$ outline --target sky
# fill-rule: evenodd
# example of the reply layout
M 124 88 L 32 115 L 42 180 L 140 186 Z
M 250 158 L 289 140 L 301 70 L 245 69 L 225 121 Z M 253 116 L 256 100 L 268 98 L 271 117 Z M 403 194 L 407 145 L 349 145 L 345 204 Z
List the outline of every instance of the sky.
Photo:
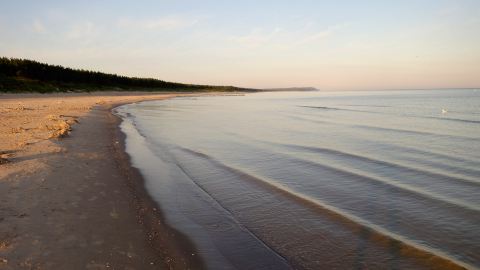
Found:
M 216 1 L 204 0 L 140 1 L 126 0 L 66 1 L 0 0 L 0 56 L 24 58 L 71 67 L 139 77 L 148 77 L 177 82 L 262 88 L 309 86 L 325 90 L 363 90 L 449 88 L 480 88 L 480 0 L 349 0 L 325 1 L 321 0 L 271 1 L 230 0 Z

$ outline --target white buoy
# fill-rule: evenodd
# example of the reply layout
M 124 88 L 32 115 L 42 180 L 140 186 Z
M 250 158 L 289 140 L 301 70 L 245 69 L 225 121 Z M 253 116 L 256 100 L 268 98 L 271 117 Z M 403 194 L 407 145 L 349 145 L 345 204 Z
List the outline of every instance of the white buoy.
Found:
M 442 114 L 445 114 L 449 111 L 447 109 L 442 108 Z

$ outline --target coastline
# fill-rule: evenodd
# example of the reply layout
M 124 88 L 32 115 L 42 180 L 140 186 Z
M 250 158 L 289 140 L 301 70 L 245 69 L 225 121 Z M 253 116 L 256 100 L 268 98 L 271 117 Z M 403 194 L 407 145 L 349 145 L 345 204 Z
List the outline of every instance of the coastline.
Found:
M 9 162 L 0 165 L 0 269 L 107 269 L 111 268 L 144 269 L 205 269 L 202 259 L 195 255 L 195 248 L 189 239 L 165 223 L 161 211 L 145 189 L 143 179 L 138 170 L 130 165 L 130 159 L 124 148 L 125 137 L 119 126 L 122 120 L 112 113 L 112 109 L 124 104 L 148 100 L 156 100 L 188 95 L 199 95 L 199 93 L 170 93 L 166 94 L 138 93 L 97 93 L 93 94 L 55 94 L 51 95 L 33 94 L 26 95 L 16 94 L 0 95 L 2 122 L 0 133 L 3 139 L 0 147 L 2 160 Z M 52 121 L 59 126 L 49 126 Z M 51 111 L 58 114 L 52 117 Z
M 145 181 L 139 170 L 132 166 L 130 157 L 125 149 L 125 142 L 126 136 L 121 130 L 120 125 L 123 120 L 120 116 L 114 114 L 113 110 L 117 107 L 131 103 L 132 102 L 122 102 L 111 105 L 108 109 L 108 115 L 111 120 L 110 125 L 110 129 L 115 159 L 117 163 L 118 168 L 125 177 L 126 183 L 131 192 L 133 206 L 137 212 L 137 222 L 143 226 L 145 235 L 152 249 L 161 256 L 168 269 L 206 269 L 205 265 L 201 257 L 195 256 L 196 252 L 194 245 L 189 238 L 166 223 L 164 215 L 158 205 L 150 195 L 145 187 Z M 167 98 L 174 98 L 179 96 L 173 96 Z
M 236 192 L 243 194 L 247 193 L 238 189 L 238 183 L 245 184 L 239 179 L 235 179 L 238 181 L 227 184 L 223 183 L 232 176 L 228 173 L 232 171 L 232 169 L 228 167 L 228 158 L 217 162 L 212 156 L 217 157 L 222 155 L 217 152 L 209 152 L 207 147 L 196 147 L 196 145 L 203 145 L 196 143 L 187 144 L 179 143 L 175 144 L 175 140 L 171 140 L 182 133 L 175 129 L 176 126 L 182 131 L 189 130 L 191 131 L 185 134 L 201 134 L 208 138 L 213 136 L 207 136 L 201 132 L 192 132 L 188 127 L 196 126 L 194 121 L 198 121 L 202 124 L 201 118 L 193 117 L 191 122 L 183 120 L 188 117 L 188 113 L 192 114 L 192 110 L 189 111 L 185 110 L 187 116 L 173 117 L 173 115 L 181 114 L 181 113 L 171 109 L 175 108 L 176 103 L 173 101 L 169 108 L 168 106 L 159 108 L 163 113 L 157 116 L 159 118 L 151 117 L 148 111 L 153 108 L 147 105 L 147 113 L 142 113 L 142 105 L 140 104 L 132 106 L 133 107 L 131 113 L 135 112 L 135 121 L 138 125 L 138 127 L 134 129 L 132 124 L 130 128 L 126 128 L 123 130 L 135 130 L 132 132 L 127 132 L 129 140 L 127 145 L 130 153 L 149 153 L 148 147 L 140 147 L 131 149 L 129 145 L 144 145 L 141 143 L 143 139 L 132 141 L 138 143 L 129 143 L 136 133 L 138 138 L 147 137 L 148 139 L 147 145 L 152 145 L 152 149 L 155 149 L 155 153 L 165 153 L 174 148 L 180 149 L 180 151 L 174 153 L 175 157 L 173 159 L 177 167 L 180 167 L 186 175 L 192 175 L 195 177 L 190 177 L 192 182 L 199 183 L 200 188 L 210 195 L 209 191 L 213 191 L 216 200 L 221 200 L 223 197 L 227 204 L 222 205 L 222 207 L 229 207 L 228 203 L 230 199 L 235 197 Z M 307 200 L 307 205 L 304 204 L 303 197 L 297 195 L 294 191 L 286 189 L 278 189 L 278 187 L 273 186 L 273 188 L 276 192 L 277 195 L 279 190 L 282 194 L 283 199 L 277 211 L 270 211 L 276 213 L 291 213 L 295 212 L 293 207 L 291 211 L 286 211 L 285 205 L 295 205 L 295 201 L 299 199 L 302 203 L 304 209 L 307 208 L 319 214 L 319 218 L 322 216 L 335 221 L 334 223 L 336 230 L 340 231 L 344 228 L 346 231 L 355 232 L 347 239 L 361 239 L 357 242 L 361 243 L 370 242 L 371 246 L 368 250 L 364 244 L 358 246 L 358 249 L 350 252 L 356 256 L 352 265 L 362 264 L 364 259 L 359 256 L 372 252 L 372 247 L 380 247 L 380 250 L 385 251 L 385 256 L 393 256 L 387 260 L 392 262 L 391 265 L 394 266 L 399 263 L 406 263 L 403 266 L 413 263 L 409 266 L 416 265 L 419 269 L 424 267 L 428 269 L 434 267 L 445 269 L 465 269 L 474 268 L 472 265 L 465 264 L 460 261 L 456 260 L 451 256 L 438 250 L 429 249 L 421 245 L 419 246 L 398 234 L 392 234 L 380 227 L 375 227 L 371 222 L 365 226 L 365 222 L 349 215 L 345 216 L 345 213 L 338 209 L 334 209 L 324 206 L 321 202 L 319 203 Z M 161 166 L 161 158 L 159 160 L 155 160 L 155 155 L 143 154 L 138 154 L 140 156 L 139 160 L 153 160 L 150 164 L 150 170 L 147 163 L 146 167 L 143 167 L 144 162 L 139 162 L 133 163 L 140 168 L 142 172 L 151 172 L 145 174 L 152 176 L 169 174 L 166 173 L 168 166 Z M 202 170 L 207 171 L 217 171 L 226 170 L 227 172 L 219 177 L 217 178 L 222 179 L 222 183 L 213 181 L 210 181 L 210 177 L 204 177 L 202 181 Z M 251 180 L 252 183 L 256 183 L 258 184 L 249 190 L 253 195 L 252 190 L 259 190 L 263 187 L 268 190 L 272 190 L 272 187 L 267 181 L 263 182 L 261 178 Z M 159 191 L 151 193 L 158 199 L 167 198 L 165 201 L 161 201 L 160 205 L 168 205 L 169 201 L 173 201 L 174 196 L 170 197 L 168 192 L 163 194 Z M 290 258 L 289 264 L 302 269 L 302 265 L 296 256 L 284 256 L 284 258 Z M 265 208 L 262 205 L 261 209 L 265 209 L 267 206 L 277 205 L 273 201 L 266 203 L 266 195 L 255 195 L 250 198 L 262 198 L 262 202 L 265 203 Z M 194 108 L 193 113 L 197 107 L 193 107 L 193 102 L 198 103 L 196 102 L 203 103 L 200 101 L 191 101 L 191 103 L 181 100 L 183 108 Z M 317 253 L 315 257 L 312 256 L 308 263 L 314 262 L 319 263 L 313 259 L 322 258 L 322 253 L 328 254 L 327 250 Z M 275 226 L 265 229 L 261 238 L 260 239 L 269 237 L 268 233 L 275 231 Z M 172 173 L 172 179 L 175 179 L 174 183 L 179 183 L 181 178 L 178 174 Z M 206 102 L 205 103 L 196 105 L 205 108 L 213 107 L 214 104 Z M 248 173 L 244 174 L 239 169 L 239 178 L 249 178 Z M 188 155 L 184 156 L 178 153 L 182 151 L 192 153 L 193 155 L 191 159 Z M 168 141 L 172 148 L 167 147 L 163 148 L 161 146 L 163 141 Z M 192 196 L 184 196 L 185 193 L 181 193 L 171 192 L 182 198 L 194 197 Z M 163 181 L 161 190 L 165 190 L 166 185 L 167 186 L 166 190 L 176 190 L 174 189 L 170 189 L 165 183 L 169 181 Z M 231 187 L 235 187 L 230 194 L 222 184 Z M 374 266 L 378 262 L 376 259 L 381 258 L 379 255 L 378 258 L 370 258 Z M 162 123 L 162 129 L 156 129 L 151 127 L 155 127 L 157 123 Z M 273 219 L 264 223 L 269 224 L 276 224 L 276 219 Z M 306 234 L 305 241 L 299 241 L 301 245 L 303 242 L 307 242 L 311 234 Z M 243 256 L 243 258 L 253 258 L 257 257 L 262 258 L 261 256 Z M 180 229 L 184 222 L 179 222 L 175 223 Z M 266 218 L 264 212 L 258 215 L 262 219 Z M 286 237 L 284 243 L 291 243 L 289 237 Z M 158 156 L 165 157 L 165 160 L 170 160 L 167 154 Z M 164 130 L 171 130 L 172 136 L 164 135 L 169 133 Z M 214 220 L 209 214 L 207 223 Z M 318 245 L 315 250 L 322 250 L 322 245 Z M 222 254 L 226 254 L 227 247 L 222 249 Z M 148 190 L 156 190 L 152 184 Z M 315 269 L 315 265 L 311 264 L 310 267 L 304 267 Z M 250 206 L 248 212 L 255 211 Z M 326 231 L 325 233 L 318 233 L 321 235 L 329 235 Z M 215 119 L 213 118 L 208 118 L 203 115 L 203 119 Z M 280 237 L 276 234 L 276 239 L 278 242 Z M 220 124 L 216 122 L 216 126 L 222 126 L 220 121 Z M 189 188 L 179 188 L 179 190 L 186 190 Z M 239 217 L 244 217 L 241 212 L 240 211 Z M 190 236 L 195 234 L 195 232 L 187 234 Z M 179 141 L 182 142 L 189 141 L 180 139 Z M 325 255 L 326 259 L 321 261 L 326 261 L 329 257 Z M 212 109 L 212 112 L 219 112 L 217 110 Z M 170 119 L 170 121 L 165 121 L 161 119 Z M 180 121 L 183 125 L 176 125 Z M 283 203 L 288 199 L 290 203 Z M 188 205 L 185 209 L 192 209 Z M 227 119 L 235 119 L 235 117 L 231 117 Z M 158 135 L 148 137 L 151 134 Z M 185 162 L 181 162 L 183 156 Z M 168 217 L 169 211 L 165 211 Z M 208 164 L 214 165 L 209 168 Z M 208 211 L 200 211 L 199 212 L 205 213 Z M 200 219 L 197 219 L 197 224 L 199 223 Z M 256 226 L 265 228 L 267 226 Z M 122 112 L 127 113 L 128 109 Z M 215 183 L 210 185 L 210 190 L 209 187 L 209 183 Z M 223 224 L 217 221 L 216 224 Z M 139 130 L 144 132 L 134 132 Z M 148 177 L 147 182 L 152 177 Z M 214 193 L 219 190 L 221 190 L 221 192 Z M 168 209 L 173 209 L 173 207 L 168 207 Z M 210 235 L 209 239 L 214 239 Z M 207 258 L 214 258 L 212 257 L 204 256 Z M 189 204 L 193 206 L 198 204 Z M 196 240 L 196 237 L 190 237 Z M 208 263 L 213 260 L 207 260 Z M 202 245 L 200 244 L 197 246 L 202 247 Z M 158 141 L 154 139 L 158 137 Z M 208 250 L 203 248 L 200 250 Z M 356 259 L 360 257 L 360 261 Z M 294 219 L 295 220 L 299 220 L 300 218 Z M 248 221 L 243 224 L 248 224 Z M 256 231 L 261 233 L 261 230 Z M 137 154 L 133 156 L 136 158 Z M 188 232 L 188 230 L 184 230 L 183 231 Z M 297 264 L 294 263 L 296 259 Z M 270 210 L 273 208 L 267 208 Z M 311 228 L 315 228 L 313 225 Z M 196 243 L 200 243 L 198 240 Z M 280 249 L 274 249 L 277 251 Z M 206 173 L 210 176 L 211 174 Z M 183 138 L 181 135 L 179 137 Z
M 114 93 L 108 95 L 94 94 L 28 95 L 12 95 L 0 96 L 0 158 L 6 157 L 11 162 L 0 164 L 0 269 L 207 269 L 208 256 L 198 256 L 194 242 L 195 238 L 188 234 L 180 234 L 181 227 L 174 223 L 166 224 L 165 219 L 167 211 L 163 214 L 159 206 L 164 206 L 164 201 L 155 201 L 145 186 L 145 180 L 139 170 L 132 165 L 132 159 L 126 151 L 126 136 L 121 128 L 122 118 L 113 112 L 115 108 L 126 104 L 151 100 L 159 100 L 183 96 L 205 96 L 213 93 L 173 93 L 153 95 L 149 93 Z M 450 269 L 474 269 L 473 265 L 467 265 L 441 254 L 437 257 L 435 252 L 404 245 L 402 239 L 385 240 L 380 229 L 378 234 L 356 225 L 349 225 L 349 219 L 340 215 L 334 217 L 356 231 L 368 232 L 374 241 L 388 249 L 392 247 L 403 256 L 420 261 L 422 265 Z M 15 151 L 5 151 L 5 131 L 15 136 L 38 131 L 47 138 L 21 143 Z M 9 120 L 12 115 L 38 114 L 38 119 L 21 118 Z M 73 132 L 64 137 L 60 131 L 69 129 L 64 124 L 73 125 Z M 164 175 L 166 171 L 162 168 L 154 175 Z M 337 215 L 326 210 L 327 215 Z M 46 112 L 50 105 L 54 110 Z M 292 196 L 287 190 L 285 197 Z M 28 122 L 36 123 L 33 128 Z M 179 196 L 186 199 L 192 196 Z

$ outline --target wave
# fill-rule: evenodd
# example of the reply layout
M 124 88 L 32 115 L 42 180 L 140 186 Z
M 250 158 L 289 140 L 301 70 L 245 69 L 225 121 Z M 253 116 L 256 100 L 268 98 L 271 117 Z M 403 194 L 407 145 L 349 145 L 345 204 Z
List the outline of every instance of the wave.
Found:
M 471 137 L 458 135 L 446 134 L 432 132 L 413 130 L 404 129 L 396 128 L 381 127 L 369 125 L 353 124 L 345 124 L 351 127 L 364 129 L 367 130 L 371 130 L 387 132 L 391 132 L 409 135 L 414 135 L 434 137 L 440 138 L 451 139 L 457 139 L 473 141 L 478 141 L 478 138 Z
M 382 127 L 367 125 L 351 124 L 336 122 L 321 120 L 313 119 L 309 119 L 304 117 L 294 116 L 287 116 L 293 119 L 306 121 L 314 123 L 325 124 L 330 124 L 346 126 L 350 127 L 359 128 L 370 130 L 384 131 L 387 132 L 394 132 L 404 134 L 414 135 L 429 136 L 434 136 L 442 138 L 453 139 L 457 139 L 468 140 L 477 142 L 478 138 L 474 137 L 462 136 L 458 135 L 444 134 L 431 132 L 421 131 L 403 129 Z M 335 108 L 329 108 L 329 109 L 335 110 Z M 321 108 L 327 108 L 326 106 Z
M 393 106 L 379 105 L 354 105 L 348 104 L 344 106 L 359 107 L 372 107 L 376 108 L 374 107 L 383 108 L 389 108 Z
M 229 135 L 249 140 L 249 141 L 268 145 L 284 147 L 291 147 L 312 152 L 310 148 L 315 148 L 319 150 L 325 150 L 324 153 L 343 155 L 345 157 L 358 158 L 367 162 L 372 161 L 373 163 L 398 168 L 406 169 L 416 173 L 425 173 L 433 177 L 446 177 L 451 180 L 455 180 L 450 183 L 455 183 L 454 181 L 467 182 L 469 184 L 480 185 L 478 178 L 480 171 L 475 168 L 480 168 L 480 163 L 474 161 L 459 157 L 431 151 L 421 150 L 417 148 L 408 147 L 404 145 L 399 146 L 392 144 L 387 144 L 379 142 L 375 142 L 376 145 L 382 148 L 390 148 L 399 153 L 411 153 L 423 156 L 426 158 L 416 158 L 416 163 L 426 163 L 427 165 L 441 167 L 440 169 L 445 169 L 447 173 L 442 173 L 434 172 L 416 167 L 412 167 L 409 165 L 404 165 L 380 160 L 368 157 L 327 148 L 305 146 L 285 143 L 261 140 L 247 135 L 236 132 L 229 132 Z M 294 119 L 306 120 L 304 118 L 293 116 L 288 116 Z M 463 175 L 452 175 L 451 171 L 457 171 Z M 432 159 L 440 159 L 442 163 L 432 161 Z M 317 122 L 325 122 L 322 120 L 310 120 Z M 455 163 L 460 163 L 461 165 L 455 166 Z M 466 175 L 474 178 L 465 178 Z M 396 155 L 396 159 L 401 156 Z
M 455 213 L 465 212 L 463 214 L 466 216 L 477 215 L 476 211 L 480 211 L 480 207 L 460 201 L 458 199 L 435 193 L 423 190 L 421 185 L 412 186 L 411 184 L 374 176 L 365 174 L 365 172 L 357 172 L 351 169 L 341 168 L 316 162 L 310 160 L 302 159 L 296 156 L 291 156 L 290 153 L 286 154 L 282 154 L 293 158 L 289 158 L 288 163 L 296 163 L 300 166 L 308 165 L 332 172 L 335 175 L 342 175 L 349 179 L 353 179 L 365 182 L 373 183 L 377 188 L 381 186 L 388 188 L 397 194 L 405 194 L 406 196 L 415 197 L 420 200 L 425 202 L 429 201 L 431 205 L 444 205 L 446 210 L 447 209 L 451 210 L 456 208 Z M 398 166 L 409 170 L 410 168 L 395 164 L 359 156 L 359 157 L 374 161 L 383 166 L 391 166 L 386 164 L 392 164 L 392 166 Z M 476 182 L 467 182 L 466 186 L 462 181 L 463 189 L 478 189 L 480 184 Z M 340 153 L 346 157 L 351 154 L 330 149 L 322 149 L 327 153 L 332 153 L 336 154 Z M 450 186 L 458 185 L 460 183 L 454 182 L 449 182 Z M 275 153 L 275 157 L 281 155 L 280 153 Z M 276 144 L 282 146 L 289 146 L 284 144 Z M 272 143 L 264 142 L 268 144 L 275 144 L 277 143 Z M 298 147 L 297 145 L 292 145 L 292 147 Z M 305 147 L 301 146 L 300 147 L 302 149 Z M 314 150 L 317 152 L 318 148 Z
M 367 129 L 372 130 L 390 132 L 394 132 L 404 134 L 412 135 L 431 136 L 439 137 L 452 138 L 458 138 L 470 140 L 478 140 L 478 138 L 473 138 L 464 136 L 452 135 L 443 134 L 430 132 L 422 131 L 409 130 L 405 129 L 392 128 L 380 127 L 376 126 L 364 125 L 355 124 L 353 125 L 348 125 L 352 127 Z
M 419 201 L 426 203 L 432 206 L 442 206 L 444 210 L 452 211 L 457 214 L 461 212 L 463 216 L 469 216 L 477 214 L 478 211 L 480 211 L 480 207 L 458 200 L 458 199 L 422 189 L 421 186 L 414 186 L 410 183 L 403 183 L 384 178 L 366 174 L 357 170 L 341 168 L 307 160 L 297 158 L 297 162 L 300 164 L 307 164 L 310 166 L 315 166 L 325 170 L 327 170 L 337 175 L 342 175 L 348 178 L 373 184 L 377 188 L 382 188 L 387 189 L 397 195 L 403 195 L 408 198 L 415 198 Z
M 326 110 L 336 110 L 353 111 L 358 111 L 356 110 L 344 109 L 332 107 L 320 106 L 300 106 L 298 107 L 310 108 Z
M 480 165 L 472 165 L 473 168 L 467 168 L 465 163 L 460 166 L 456 166 L 453 164 L 448 164 L 444 162 L 441 162 L 424 159 L 416 159 L 415 162 L 417 164 L 421 164 L 428 167 L 438 170 L 442 171 L 441 174 L 447 175 L 451 175 L 455 178 L 461 178 L 466 176 L 470 178 L 469 181 L 480 183 L 480 171 L 474 168 L 479 168 Z M 472 180 L 476 178 L 478 180 Z
M 301 116 L 295 115 L 285 114 L 285 116 L 291 119 L 296 120 L 307 121 L 315 123 L 324 124 L 339 124 L 334 122 L 329 121 L 314 119 L 316 120 L 310 119 L 308 119 L 304 117 L 299 117 Z
M 457 118 L 448 118 L 444 117 L 426 116 L 420 116 L 406 115 L 409 116 L 418 117 L 430 119 L 434 119 L 438 120 L 447 121 L 461 122 L 466 123 L 480 124 L 480 121 L 478 120 L 461 119 Z
M 285 147 L 297 149 L 317 153 L 322 153 L 334 155 L 360 160 L 378 165 L 384 166 L 414 173 L 428 176 L 434 178 L 438 181 L 440 179 L 446 182 L 451 185 L 455 185 L 461 182 L 468 186 L 470 188 L 480 188 L 480 182 L 470 179 L 460 178 L 438 173 L 405 166 L 399 164 L 393 163 L 355 154 L 345 152 L 328 148 L 317 147 L 297 145 L 291 144 L 277 144 L 277 145 Z
M 454 162 L 469 163 L 470 163 L 471 166 L 475 167 L 480 168 L 480 163 L 478 163 L 474 161 L 459 157 L 443 153 L 434 152 L 430 150 L 428 151 L 418 149 L 404 146 L 402 146 L 401 149 L 402 151 L 407 150 L 410 152 L 414 153 L 415 152 L 422 155 L 427 156 L 433 157 L 433 158 L 449 160 Z
M 138 121 L 134 115 L 126 111 L 129 108 L 127 107 L 131 104 L 126 104 L 114 109 L 114 114 L 120 117 L 124 121 L 128 121 L 137 132 L 139 135 L 145 139 L 147 139 L 147 137 L 144 131 L 138 125 Z
M 441 117 L 420 115 L 408 114 L 403 114 L 393 113 L 383 112 L 373 111 L 361 110 L 342 108 L 333 107 L 319 106 L 314 106 L 298 105 L 298 107 L 317 109 L 326 110 L 333 110 L 344 111 L 355 112 L 368 113 L 375 114 L 388 115 L 392 115 L 406 117 L 410 117 L 427 119 L 431 119 L 443 121 L 447 121 L 460 122 L 465 123 L 480 124 L 480 120 L 461 119 L 459 118 Z
M 426 157 L 423 159 L 418 159 L 418 163 L 427 163 L 431 166 L 435 164 L 448 171 L 459 171 L 462 173 L 467 174 L 471 177 L 478 178 L 480 171 L 476 169 L 480 167 L 480 162 L 462 157 L 457 156 L 453 156 L 451 151 L 449 154 L 432 151 L 431 149 L 427 150 L 423 150 L 403 145 L 398 145 L 387 143 L 383 143 L 379 141 L 375 141 L 375 145 L 380 146 L 383 148 L 389 148 L 402 154 L 409 153 L 420 155 Z M 296 120 L 306 121 L 323 124 L 342 125 L 349 126 L 351 125 L 322 120 L 304 118 L 296 115 L 285 114 L 286 117 Z M 237 132 L 230 132 L 231 135 L 235 135 L 237 137 L 243 137 L 251 141 L 259 142 L 265 144 L 271 144 L 280 145 L 283 143 L 276 143 L 269 141 L 260 140 Z M 436 163 L 431 159 L 439 160 L 443 163 Z M 455 176 L 450 176 L 453 178 L 463 179 L 461 177 Z M 478 183 L 476 180 L 466 180 L 468 181 Z M 436 134 L 434 135 L 447 136 L 451 135 L 444 135 Z M 457 166 L 451 164 L 461 163 Z M 387 130 L 394 131 L 394 129 L 389 129 Z M 377 127 L 371 127 L 375 129 Z M 378 129 L 384 129 L 383 127 Z
M 226 207 L 219 201 L 215 198 L 214 194 L 210 193 L 209 191 L 196 181 L 195 182 L 195 177 L 190 174 L 181 164 L 177 162 L 176 164 L 178 167 L 188 178 L 194 184 L 201 190 L 211 199 L 216 202 L 216 206 L 217 205 L 227 213 L 230 215 L 232 221 L 236 223 L 239 227 L 246 231 L 253 237 L 258 241 L 263 244 L 266 248 L 272 252 L 277 256 L 283 261 L 287 261 L 287 259 L 277 252 L 270 246 L 253 232 L 235 218 L 235 214 Z
M 241 169 L 225 164 L 214 158 L 204 153 L 190 149 L 178 146 L 177 148 L 183 152 L 197 157 L 206 160 L 215 167 L 233 174 L 239 179 L 253 183 L 285 197 L 303 206 L 309 208 L 315 212 L 341 223 L 354 232 L 363 231 L 368 231 L 371 237 L 378 240 L 374 243 L 391 246 L 392 244 L 401 247 L 401 249 L 411 255 L 416 254 L 417 258 L 426 260 L 427 263 L 438 264 L 452 264 L 467 268 L 471 266 L 463 262 L 440 250 L 426 246 L 420 243 L 417 243 L 403 236 L 390 231 L 378 225 L 344 211 L 323 201 L 297 192 L 284 185 L 276 183 L 272 180 L 262 177 L 255 176 Z

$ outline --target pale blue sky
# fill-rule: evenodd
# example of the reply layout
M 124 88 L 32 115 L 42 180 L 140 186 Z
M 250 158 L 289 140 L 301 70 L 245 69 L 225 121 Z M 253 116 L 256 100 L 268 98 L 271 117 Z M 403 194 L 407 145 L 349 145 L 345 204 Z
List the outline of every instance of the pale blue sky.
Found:
M 11 1 L 1 0 L 0 5 L 0 55 L 25 58 L 72 67 L 97 70 L 132 76 L 149 77 L 182 82 L 260 87 L 314 86 L 323 89 L 371 89 L 480 87 L 480 0 L 401 0 L 299 1 L 114 1 Z

